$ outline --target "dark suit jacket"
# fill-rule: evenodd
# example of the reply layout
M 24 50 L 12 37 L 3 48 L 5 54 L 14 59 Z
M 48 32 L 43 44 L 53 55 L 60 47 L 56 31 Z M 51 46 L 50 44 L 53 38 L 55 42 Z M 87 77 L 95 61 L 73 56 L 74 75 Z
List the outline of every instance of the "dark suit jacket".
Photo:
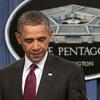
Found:
M 36 97 L 36 100 L 87 100 L 85 93 L 85 86 L 84 77 L 81 68 L 70 62 L 61 58 L 52 55 L 48 55 L 47 59 L 43 72 L 42 76 L 38 90 Z M 0 100 L 23 100 L 22 89 L 22 75 L 24 63 L 24 59 L 22 59 L 2 70 L 0 70 Z M 52 76 L 49 76 L 48 73 L 52 73 Z

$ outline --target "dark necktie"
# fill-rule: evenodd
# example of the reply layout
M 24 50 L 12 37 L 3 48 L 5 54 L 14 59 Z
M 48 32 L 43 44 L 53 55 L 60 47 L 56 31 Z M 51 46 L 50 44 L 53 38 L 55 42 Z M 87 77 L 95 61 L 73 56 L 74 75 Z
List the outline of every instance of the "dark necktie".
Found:
M 24 100 L 37 100 L 35 99 L 36 97 L 36 77 L 34 71 L 36 69 L 36 65 L 34 64 L 33 64 L 29 67 L 31 67 L 30 71 L 26 79 L 24 91 Z

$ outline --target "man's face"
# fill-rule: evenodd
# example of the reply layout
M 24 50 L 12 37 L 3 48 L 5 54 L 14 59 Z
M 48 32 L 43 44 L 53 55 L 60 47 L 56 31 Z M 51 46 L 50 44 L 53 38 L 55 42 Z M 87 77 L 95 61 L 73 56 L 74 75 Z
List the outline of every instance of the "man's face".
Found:
M 22 29 L 21 33 L 16 33 L 16 37 L 18 41 L 18 42 L 22 47 L 25 53 L 29 59 L 33 62 L 39 62 L 43 58 L 45 54 L 48 49 L 48 47 L 52 34 L 49 30 L 48 32 L 48 28 L 44 25 L 30 26 L 32 25 L 24 25 Z

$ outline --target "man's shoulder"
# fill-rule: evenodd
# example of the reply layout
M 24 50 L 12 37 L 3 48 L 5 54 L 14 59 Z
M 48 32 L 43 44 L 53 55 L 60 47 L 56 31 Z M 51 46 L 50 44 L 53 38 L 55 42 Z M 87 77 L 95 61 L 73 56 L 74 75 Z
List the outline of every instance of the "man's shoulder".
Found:
M 76 72 L 80 72 L 82 69 L 82 67 L 77 65 L 71 61 L 68 60 L 58 56 L 54 55 L 49 55 L 48 58 L 49 58 L 49 62 L 50 66 L 51 66 L 58 70 L 62 70 L 62 72 L 69 73 Z
M 70 66 L 78 66 L 76 64 L 71 61 L 59 56 L 53 55 L 51 55 L 49 54 L 50 59 L 48 60 L 53 60 L 51 61 L 57 64 Z
M 20 58 L 22 59 L 16 61 L 13 63 L 9 64 L 5 66 L 1 69 L 0 68 L 0 73 L 8 73 L 13 70 L 16 69 L 17 69 L 22 65 L 24 64 L 24 58 Z

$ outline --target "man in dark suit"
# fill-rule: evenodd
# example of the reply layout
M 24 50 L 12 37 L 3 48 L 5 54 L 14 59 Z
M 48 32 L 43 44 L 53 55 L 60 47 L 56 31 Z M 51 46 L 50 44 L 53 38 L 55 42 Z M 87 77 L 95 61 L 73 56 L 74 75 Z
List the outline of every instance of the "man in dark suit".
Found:
M 0 100 L 87 100 L 85 89 L 85 85 L 84 76 L 82 70 L 82 68 L 77 66 L 69 61 L 65 60 L 62 58 L 52 55 L 48 54 L 48 47 L 50 40 L 52 36 L 52 31 L 49 24 L 48 18 L 42 13 L 38 11 L 27 11 L 20 16 L 18 20 L 16 36 L 18 42 L 22 47 L 25 53 L 25 57 L 21 59 L 13 64 L 9 65 L 4 69 L 0 70 Z M 32 75 L 30 79 L 34 78 L 34 83 L 30 82 L 27 83 L 28 78 L 31 68 L 30 66 L 34 63 L 36 67 L 32 73 L 34 76 Z M 35 95 L 36 96 L 31 99 L 29 99 L 30 97 L 34 95 L 33 91 L 31 94 L 31 87 L 29 90 L 29 88 L 33 84 L 35 91 Z M 27 90 L 26 87 L 28 87 L 28 88 Z M 25 85 L 28 84 L 30 85 Z

